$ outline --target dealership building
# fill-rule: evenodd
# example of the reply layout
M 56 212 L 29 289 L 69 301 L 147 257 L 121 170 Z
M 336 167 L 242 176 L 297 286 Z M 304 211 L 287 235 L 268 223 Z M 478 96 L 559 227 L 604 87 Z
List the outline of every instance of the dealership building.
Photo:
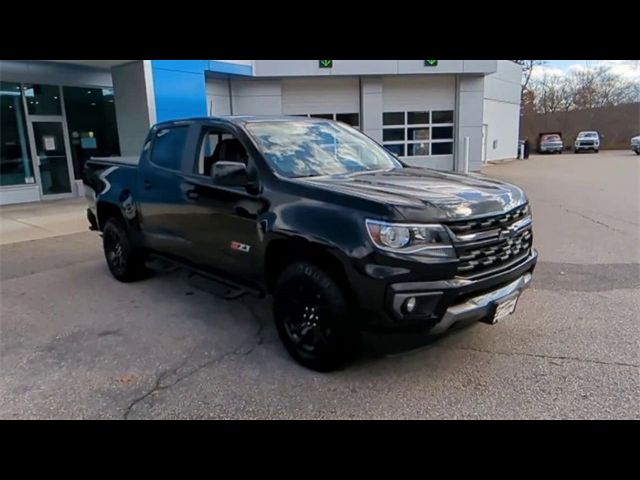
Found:
M 516 157 L 519 126 L 521 67 L 508 60 L 88 60 L 12 61 L 0 60 L 0 147 L 0 205 L 70 197 L 83 194 L 81 175 L 84 162 L 94 156 L 137 156 L 151 124 L 165 120 L 212 115 L 289 115 L 328 118 L 347 123 L 361 130 L 410 164 L 452 171 L 479 170 L 485 161 Z

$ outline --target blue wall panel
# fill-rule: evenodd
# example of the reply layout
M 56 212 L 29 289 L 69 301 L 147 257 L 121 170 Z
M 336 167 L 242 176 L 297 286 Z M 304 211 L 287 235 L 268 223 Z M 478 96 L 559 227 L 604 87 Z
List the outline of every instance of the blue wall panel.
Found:
M 207 116 L 206 95 L 206 81 L 205 72 L 209 71 L 234 75 L 243 75 L 248 76 L 252 75 L 252 67 L 248 65 L 243 65 L 211 60 L 151 60 L 156 108 L 157 122 L 183 118 Z
M 226 73 L 230 74 L 239 75 L 251 76 L 253 72 L 252 66 L 225 62 L 224 61 L 210 60 L 208 63 L 208 70 L 213 72 L 222 73 Z
M 153 60 L 152 65 L 157 122 L 182 118 L 207 116 L 206 99 L 206 86 L 204 73 L 208 66 L 208 61 L 204 60 Z

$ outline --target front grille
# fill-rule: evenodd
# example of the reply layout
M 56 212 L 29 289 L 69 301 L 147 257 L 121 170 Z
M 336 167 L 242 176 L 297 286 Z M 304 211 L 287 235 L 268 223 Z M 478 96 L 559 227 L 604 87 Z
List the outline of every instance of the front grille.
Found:
M 446 224 L 454 236 L 454 243 L 459 259 L 457 270 L 458 276 L 469 278 L 478 277 L 500 271 L 518 263 L 528 257 L 531 250 L 533 237 L 530 223 L 526 223 L 529 212 L 529 205 L 524 205 L 504 214 L 496 216 L 468 221 Z M 516 228 L 519 224 L 523 226 L 510 234 L 509 227 Z
M 579 144 L 581 146 L 592 146 L 594 145 L 594 141 L 580 141 Z
M 453 233 L 457 235 L 471 233 L 476 233 L 481 231 L 490 230 L 500 227 L 506 226 L 526 216 L 529 212 L 529 208 L 528 203 L 522 206 L 501 215 L 473 220 L 448 223 L 447 226 Z

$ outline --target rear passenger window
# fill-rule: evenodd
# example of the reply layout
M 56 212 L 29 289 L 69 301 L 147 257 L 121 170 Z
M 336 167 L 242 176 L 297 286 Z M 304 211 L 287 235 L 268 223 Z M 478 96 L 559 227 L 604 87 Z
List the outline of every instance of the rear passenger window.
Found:
M 181 127 L 177 127 L 159 130 L 154 141 L 151 156 L 151 161 L 155 164 L 162 167 L 174 170 L 180 170 L 182 157 L 189 128 L 187 125 Z

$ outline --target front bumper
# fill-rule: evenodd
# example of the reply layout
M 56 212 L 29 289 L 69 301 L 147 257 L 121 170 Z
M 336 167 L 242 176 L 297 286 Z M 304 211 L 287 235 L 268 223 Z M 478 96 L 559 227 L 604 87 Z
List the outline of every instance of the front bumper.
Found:
M 533 249 L 525 259 L 514 266 L 493 275 L 478 279 L 453 278 L 448 280 L 422 281 L 414 281 L 398 283 L 378 284 L 375 289 L 371 286 L 364 291 L 357 292 L 365 321 L 363 327 L 375 330 L 430 330 L 435 333 L 442 332 L 455 323 L 465 320 L 483 320 L 493 316 L 496 302 L 527 288 L 530 284 L 538 256 L 537 251 Z M 411 313 L 405 311 L 405 302 L 412 297 L 416 298 L 416 306 Z
M 437 334 L 445 331 L 455 323 L 468 320 L 480 320 L 492 318 L 495 309 L 495 305 L 502 300 L 519 294 L 530 285 L 532 277 L 531 273 L 527 272 L 521 277 L 505 286 L 479 296 L 471 298 L 465 302 L 460 304 L 454 305 L 448 308 L 443 318 L 431 329 L 431 333 Z
M 560 152 L 564 149 L 562 145 L 542 145 L 539 150 L 541 153 L 552 152 Z

